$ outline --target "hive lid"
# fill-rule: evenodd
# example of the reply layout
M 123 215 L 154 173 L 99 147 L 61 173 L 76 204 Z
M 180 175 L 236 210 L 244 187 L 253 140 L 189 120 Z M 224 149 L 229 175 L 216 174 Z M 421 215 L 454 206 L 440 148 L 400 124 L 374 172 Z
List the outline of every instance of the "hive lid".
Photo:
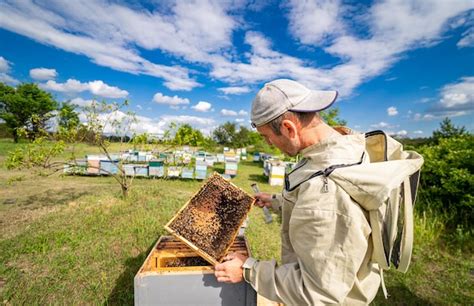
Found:
M 186 244 L 205 259 L 214 265 L 222 261 L 227 252 L 231 246 L 255 199 L 247 193 L 233 184 L 226 180 L 218 173 L 214 173 L 203 185 L 200 189 L 178 212 L 165 226 L 166 230 L 175 236 Z

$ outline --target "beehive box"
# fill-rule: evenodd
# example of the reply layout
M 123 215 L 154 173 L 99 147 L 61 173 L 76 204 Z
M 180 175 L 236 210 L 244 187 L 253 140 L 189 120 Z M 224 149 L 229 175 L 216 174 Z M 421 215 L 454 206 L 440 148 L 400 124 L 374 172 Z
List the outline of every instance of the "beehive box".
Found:
M 285 168 L 285 164 L 281 162 L 270 162 L 269 185 L 274 186 L 281 186 L 284 184 Z
M 180 210 L 165 226 L 166 230 L 174 235 L 190 247 L 206 260 L 214 265 L 222 261 L 231 246 L 255 199 L 244 191 L 223 178 L 219 174 L 214 173 L 201 188 Z
M 118 160 L 101 160 L 100 163 L 100 174 L 103 175 L 110 175 L 117 174 L 119 170 L 118 169 Z
M 214 305 L 243 306 L 256 305 L 259 297 L 250 285 L 244 281 L 234 284 L 220 283 L 215 279 L 213 267 L 181 241 L 172 236 L 162 236 L 155 245 L 134 278 L 134 293 L 135 305 Z M 231 246 L 230 251 L 240 253 L 247 256 L 251 256 L 247 241 L 240 235 Z
M 193 179 L 194 177 L 194 168 L 183 168 L 181 173 L 181 177 L 187 179 Z

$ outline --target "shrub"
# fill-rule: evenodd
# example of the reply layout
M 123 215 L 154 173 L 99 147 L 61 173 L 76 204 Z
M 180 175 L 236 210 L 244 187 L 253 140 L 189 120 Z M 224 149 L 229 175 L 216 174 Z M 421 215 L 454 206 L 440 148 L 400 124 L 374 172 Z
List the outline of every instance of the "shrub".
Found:
M 425 163 L 422 169 L 421 182 L 419 209 L 436 212 L 448 216 L 447 225 L 448 230 L 457 230 L 460 228 L 470 231 L 474 220 L 473 208 L 474 206 L 474 198 L 473 194 L 474 186 L 474 177 L 473 173 L 474 165 L 474 156 L 473 152 L 474 144 L 474 136 L 470 134 L 465 134 L 454 137 L 444 138 L 438 139 L 438 144 L 429 146 L 423 146 L 417 149 L 424 157 Z

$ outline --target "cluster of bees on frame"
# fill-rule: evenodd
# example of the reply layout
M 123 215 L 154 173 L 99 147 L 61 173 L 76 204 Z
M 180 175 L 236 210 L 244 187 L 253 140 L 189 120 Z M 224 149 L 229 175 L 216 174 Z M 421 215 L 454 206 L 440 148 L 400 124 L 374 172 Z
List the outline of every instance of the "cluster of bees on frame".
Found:
M 182 267 L 201 266 L 209 266 L 209 263 L 205 260 L 203 258 L 199 257 L 195 256 L 197 257 L 181 257 L 173 258 L 165 262 L 165 267 Z
M 232 238 L 249 210 L 253 201 L 252 197 L 234 186 L 218 175 L 213 175 L 195 196 L 191 200 L 187 207 L 180 213 L 170 225 L 173 230 L 218 261 L 224 257 L 226 249 L 232 242 Z

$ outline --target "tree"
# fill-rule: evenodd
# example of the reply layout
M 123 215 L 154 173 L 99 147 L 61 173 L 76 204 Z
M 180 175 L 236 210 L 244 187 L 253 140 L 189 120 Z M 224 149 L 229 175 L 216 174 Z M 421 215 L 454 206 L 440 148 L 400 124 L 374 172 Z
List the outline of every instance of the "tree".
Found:
M 339 115 L 339 109 L 337 108 L 332 108 L 329 110 L 319 112 L 321 116 L 326 123 L 331 126 L 344 126 L 348 123 L 346 121 L 338 117 Z
M 62 104 L 58 111 L 58 117 L 59 121 L 58 123 L 59 127 L 65 128 L 66 129 L 75 128 L 79 126 L 80 122 L 78 113 L 76 112 L 75 111 L 76 106 L 72 104 L 68 103 L 62 103 Z
M 466 127 L 456 127 L 449 118 L 446 117 L 440 124 L 440 126 L 439 130 L 437 130 L 433 131 L 433 139 L 435 143 L 439 143 L 440 138 L 447 138 L 456 137 L 468 134 L 465 128 Z
M 250 130 L 247 128 L 243 126 L 240 126 L 238 132 L 236 133 L 233 144 L 237 147 L 244 147 L 250 144 L 250 140 L 249 136 Z
M 16 88 L 11 87 L 3 83 L 0 83 L 0 118 L 4 120 L 12 134 L 15 142 L 18 142 L 19 136 L 19 130 L 23 128 L 27 131 L 26 135 L 33 140 L 46 130 L 46 123 L 53 115 L 52 111 L 56 110 L 57 106 L 57 102 L 52 98 L 51 94 L 40 89 L 36 84 L 30 83 L 25 83 L 20 85 Z
M 199 146 L 203 143 L 204 139 L 203 135 L 202 134 L 199 130 L 192 128 L 192 126 L 188 124 L 183 124 L 178 127 L 178 128 L 175 134 L 174 139 L 174 143 L 177 145 L 184 145 Z
M 219 126 L 214 130 L 212 134 L 215 141 L 219 144 L 229 146 L 229 145 L 233 145 L 233 143 L 236 138 L 236 129 L 237 131 L 236 123 L 230 122 L 225 122 L 225 123 Z

